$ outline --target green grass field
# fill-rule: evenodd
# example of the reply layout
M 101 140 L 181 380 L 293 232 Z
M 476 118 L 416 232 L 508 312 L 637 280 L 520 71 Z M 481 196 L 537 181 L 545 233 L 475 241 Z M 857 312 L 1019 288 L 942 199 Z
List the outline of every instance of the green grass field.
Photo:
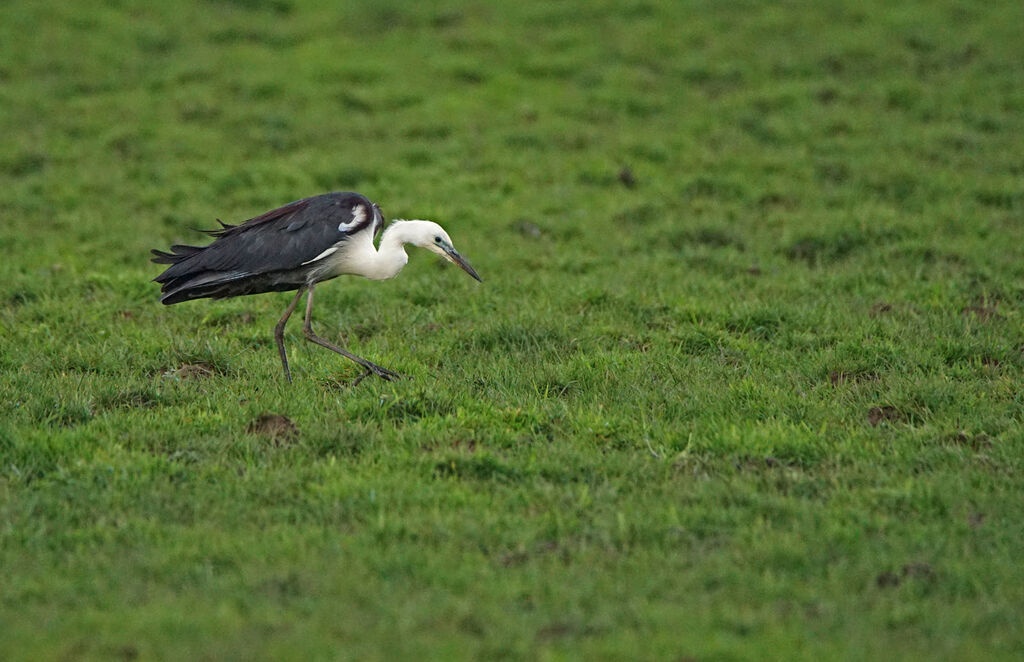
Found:
M 0 660 L 1017 660 L 1024 658 L 1024 9 L 1018 1 L 888 3 L 610 0 L 503 3 L 240 0 L 190 3 L 3 2 L 0 19 Z M 388 217 L 437 219 L 484 278 L 482 286 L 421 250 L 395 281 L 336 280 L 318 288 L 317 332 L 412 379 L 354 385 L 357 366 L 303 341 L 297 320 L 287 335 L 295 384 L 284 382 L 271 331 L 290 294 L 160 306 L 148 249 L 204 240 L 190 228 L 240 221 L 303 196 L 355 189 L 380 203 Z

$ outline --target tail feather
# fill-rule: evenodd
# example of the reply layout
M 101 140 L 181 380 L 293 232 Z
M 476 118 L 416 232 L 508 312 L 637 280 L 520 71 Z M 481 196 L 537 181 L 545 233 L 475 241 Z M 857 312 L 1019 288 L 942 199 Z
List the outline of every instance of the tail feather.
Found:
M 151 260 L 155 263 L 164 264 L 175 264 L 204 250 L 204 248 L 195 246 L 177 244 L 171 247 L 171 253 L 165 252 L 153 248 L 151 252 L 155 257 Z
M 206 248 L 204 247 L 177 244 L 172 246 L 170 253 L 156 249 L 152 249 L 151 252 L 155 257 L 151 261 L 155 263 L 175 265 L 202 252 Z M 156 282 L 163 282 L 161 279 L 162 275 L 156 279 Z
M 175 253 L 184 257 L 187 257 L 204 250 L 204 247 L 200 247 L 188 245 L 176 244 L 171 246 L 171 250 Z
M 209 298 L 218 298 L 230 294 L 223 285 L 208 285 L 196 288 L 185 287 L 167 292 L 161 296 L 160 302 L 165 305 L 171 305 L 182 302 L 196 299 Z
M 207 229 L 194 228 L 192 229 L 207 235 L 219 238 L 232 229 L 238 227 L 237 225 L 227 224 L 218 218 L 217 221 L 221 227 L 216 229 L 206 230 Z
M 162 296 L 160 300 L 166 305 L 199 298 L 215 298 L 233 293 L 236 288 L 231 287 L 252 274 L 244 272 L 226 272 L 204 271 L 173 278 L 163 283 L 161 288 Z
M 203 253 L 207 247 L 177 244 L 171 246 L 171 252 L 152 249 L 154 263 L 172 265 L 153 280 L 161 285 L 161 302 L 167 305 L 200 298 L 225 296 L 231 293 L 232 285 L 250 276 L 250 273 L 241 271 L 216 271 L 203 266 L 202 261 L 191 261 Z
M 176 255 L 152 248 L 152 253 L 155 257 L 151 260 L 155 263 L 162 264 L 174 264 L 178 260 Z
M 231 225 L 217 219 L 221 228 L 204 232 L 218 238 L 205 247 L 180 244 L 172 245 L 168 251 L 152 250 L 153 262 L 168 266 L 153 280 L 161 285 L 161 302 L 167 305 L 199 298 L 224 298 L 265 292 L 295 290 L 305 283 L 303 270 L 293 267 L 295 247 L 288 243 L 289 236 L 279 251 L 266 237 L 242 233 L 231 234 L 244 226 Z M 275 216 L 258 217 L 251 222 L 271 222 L 280 216 L 302 209 L 306 203 L 302 202 L 274 211 Z

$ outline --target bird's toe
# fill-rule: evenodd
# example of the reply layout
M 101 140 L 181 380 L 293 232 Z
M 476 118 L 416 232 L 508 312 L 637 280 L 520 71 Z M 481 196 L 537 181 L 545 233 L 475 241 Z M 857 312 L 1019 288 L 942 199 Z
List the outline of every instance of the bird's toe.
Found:
M 387 381 L 395 381 L 402 378 L 400 374 L 385 368 L 378 366 L 374 366 L 373 371 L 377 376 Z

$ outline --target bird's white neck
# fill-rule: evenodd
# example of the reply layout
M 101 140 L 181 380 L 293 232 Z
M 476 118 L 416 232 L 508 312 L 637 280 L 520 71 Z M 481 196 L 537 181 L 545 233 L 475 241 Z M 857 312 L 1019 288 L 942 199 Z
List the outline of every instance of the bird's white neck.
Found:
M 357 264 L 358 274 L 372 280 L 385 280 L 395 277 L 408 262 L 408 256 L 403 245 L 412 241 L 409 224 L 415 223 L 411 221 L 394 221 L 384 230 L 379 243 L 379 248 L 373 250 L 371 237 L 369 251 L 361 252 L 360 259 Z

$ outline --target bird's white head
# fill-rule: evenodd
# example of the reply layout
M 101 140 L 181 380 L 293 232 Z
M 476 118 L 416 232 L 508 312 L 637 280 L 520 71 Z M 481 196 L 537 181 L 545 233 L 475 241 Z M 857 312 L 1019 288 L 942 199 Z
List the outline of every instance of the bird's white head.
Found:
M 482 282 L 480 277 L 464 258 L 454 248 L 452 241 L 447 233 L 441 226 L 434 222 L 425 220 L 411 220 L 407 221 L 395 221 L 392 225 L 400 225 L 399 232 L 402 242 L 411 244 L 432 251 L 458 266 L 475 279 Z

